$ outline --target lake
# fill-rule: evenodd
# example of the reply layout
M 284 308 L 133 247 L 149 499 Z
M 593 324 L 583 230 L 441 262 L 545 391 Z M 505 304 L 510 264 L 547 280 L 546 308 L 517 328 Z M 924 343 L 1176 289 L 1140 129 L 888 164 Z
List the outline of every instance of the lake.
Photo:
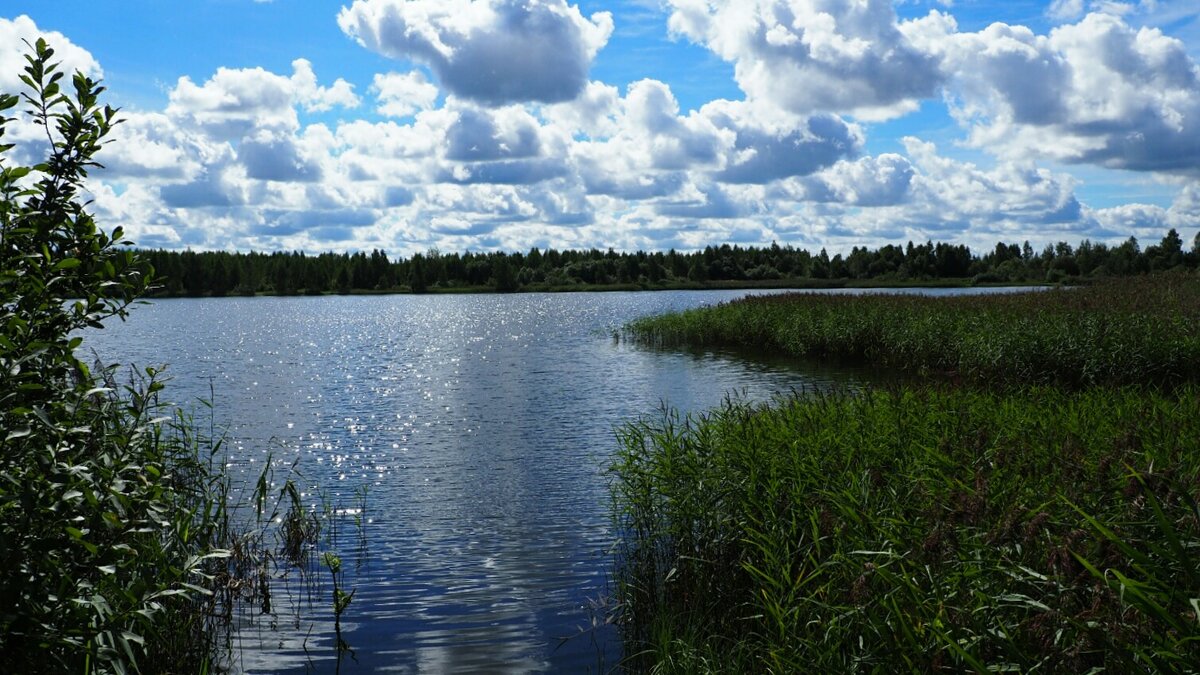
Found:
M 84 343 L 106 362 L 168 365 L 168 396 L 208 422 L 208 411 L 194 403 L 212 394 L 215 424 L 229 433 L 229 460 L 234 473 L 254 479 L 270 455 L 280 479 L 294 462 L 306 481 L 343 509 L 357 507 L 355 491 L 367 487 L 364 552 L 343 544 L 347 586 L 357 593 L 342 619 L 345 638 L 353 650 L 340 665 L 341 672 L 592 672 L 610 669 L 621 657 L 620 638 L 611 627 L 590 628 L 592 602 L 605 597 L 612 539 L 606 466 L 615 447 L 614 428 L 667 405 L 686 412 L 710 409 L 732 394 L 759 401 L 795 388 L 853 385 L 871 377 L 865 371 L 727 354 L 646 349 L 615 338 L 622 324 L 638 317 L 736 299 L 748 291 L 485 295 L 281 297 L 159 300 L 135 310 L 129 320 L 88 334 Z M 337 665 L 326 585 L 318 605 L 302 609 L 298 626 L 288 611 L 274 624 L 264 619 L 240 632 L 240 671 L 254 673 L 333 672 Z M 932 289 L 938 295 L 997 292 L 1004 289 Z M 355 532 L 350 515 L 338 519 L 343 534 Z

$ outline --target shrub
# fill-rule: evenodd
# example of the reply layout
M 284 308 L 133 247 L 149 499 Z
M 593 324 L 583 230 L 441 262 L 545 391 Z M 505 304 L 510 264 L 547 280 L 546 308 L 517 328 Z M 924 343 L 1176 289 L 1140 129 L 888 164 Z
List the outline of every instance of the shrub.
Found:
M 214 546 L 224 531 L 221 485 L 188 422 L 158 403 L 159 375 L 153 368 L 119 386 L 113 368 L 93 372 L 76 354 L 82 344 L 80 330 L 101 328 L 105 320 L 123 317 L 153 279 L 153 270 L 128 249 L 120 228 L 106 234 L 88 213 L 83 184 L 101 146 L 116 124 L 117 111 L 98 102 L 103 88 L 80 73 L 67 80 L 52 59 L 55 51 L 38 39 L 21 77 L 28 90 L 21 97 L 0 93 L 0 351 L 0 639 L 0 660 L 9 672 L 107 672 L 197 670 L 210 656 L 204 603 L 210 595 L 206 573 L 225 552 Z M 16 118 L 6 117 L 23 101 L 31 121 L 45 132 L 47 158 L 35 166 L 5 165 L 15 145 L 2 143 L 5 130 Z

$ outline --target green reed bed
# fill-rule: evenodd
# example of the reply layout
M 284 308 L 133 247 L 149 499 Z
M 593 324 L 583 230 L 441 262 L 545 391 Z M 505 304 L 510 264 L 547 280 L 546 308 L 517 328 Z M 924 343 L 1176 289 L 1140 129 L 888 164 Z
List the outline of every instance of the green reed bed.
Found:
M 1200 512 L 1195 501 L 1200 485 L 1200 393 L 1189 386 L 1167 394 L 1137 389 L 1098 389 L 1074 393 L 1050 387 L 1005 394 L 956 389 L 794 397 L 761 407 L 732 402 L 707 415 L 686 419 L 670 414 L 623 428 L 613 487 L 620 539 L 617 593 L 631 667 L 662 672 L 788 672 L 1017 670 L 1027 672 L 1200 670 Z
M 627 330 L 637 340 L 658 345 L 757 349 L 800 357 L 823 358 L 897 368 L 912 372 L 947 374 L 965 380 L 996 385 L 1053 384 L 1082 387 L 1097 384 L 1170 383 L 1200 380 L 1200 275 L 1174 274 L 1100 282 L 1090 287 L 984 296 L 946 297 L 880 295 L 850 296 L 805 293 L 746 298 L 712 307 L 639 320 Z

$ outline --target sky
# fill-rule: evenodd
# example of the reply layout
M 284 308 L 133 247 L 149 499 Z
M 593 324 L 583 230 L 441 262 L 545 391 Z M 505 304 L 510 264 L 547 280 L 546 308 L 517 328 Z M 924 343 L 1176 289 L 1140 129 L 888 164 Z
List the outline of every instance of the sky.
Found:
M 687 251 L 721 243 L 844 250 L 934 239 L 990 249 L 996 242 L 1121 241 L 1135 235 L 1145 246 L 1175 227 L 1189 244 L 1200 230 L 1200 4 L 1192 0 L 1010 0 L 617 0 L 194 0 L 184 1 L 5 0 L 0 9 L 0 91 L 19 92 L 24 39 L 46 38 L 66 67 L 103 80 L 122 117 L 88 185 L 97 219 L 106 227 L 122 226 L 140 246 L 172 249 L 311 252 L 383 249 L 396 256 L 426 251 L 518 251 L 536 247 Z M 31 164 L 44 148 L 35 129 L 23 118 L 9 126 L 18 146 L 4 161 Z

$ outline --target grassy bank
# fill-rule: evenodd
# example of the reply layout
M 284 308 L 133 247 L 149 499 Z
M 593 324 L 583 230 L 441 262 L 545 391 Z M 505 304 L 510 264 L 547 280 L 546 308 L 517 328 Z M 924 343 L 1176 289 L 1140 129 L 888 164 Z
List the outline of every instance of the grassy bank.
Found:
M 1193 381 L 1200 378 L 1200 277 L 1191 273 L 1110 280 L 1083 288 L 1059 289 L 1045 292 L 948 298 L 872 295 L 854 296 L 803 294 L 748 298 L 712 307 L 645 319 L 631 325 L 628 332 L 636 339 L 652 344 L 767 350 L 782 354 L 872 364 L 919 372 L 938 373 L 993 386 L 1038 383 L 1076 386 Z
M 1194 500 L 1200 485 L 1200 395 L 1190 386 L 1168 394 L 1136 389 L 1095 389 L 1077 393 L 1049 387 L 1004 394 L 955 389 L 798 398 L 760 407 L 734 404 L 687 421 L 668 415 L 623 429 L 613 488 L 621 541 L 618 592 L 630 666 L 662 672 L 958 672 L 970 670 L 1161 672 L 1200 668 L 1200 513 Z

